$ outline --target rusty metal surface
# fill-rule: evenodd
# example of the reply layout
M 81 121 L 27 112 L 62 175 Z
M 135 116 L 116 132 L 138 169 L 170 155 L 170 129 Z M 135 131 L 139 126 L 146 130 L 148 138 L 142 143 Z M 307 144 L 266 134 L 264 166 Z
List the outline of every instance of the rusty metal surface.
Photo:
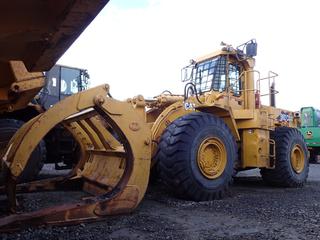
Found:
M 30 101 L 36 96 L 44 85 L 44 81 L 43 72 L 51 69 L 57 61 L 66 51 L 102 9 L 108 2 L 108 0 L 66 0 L 62 1 L 50 0 L 41 1 L 37 0 L 20 1 L 16 0 L 6 1 L 0 1 L 0 109 L 0 113 L 13 111 L 25 108 Z
M 108 216 L 127 213 L 133 210 L 139 202 L 139 192 L 137 188 L 132 186 L 128 186 L 121 191 L 118 195 L 110 199 L 108 195 L 97 197 L 88 198 L 76 203 L 66 204 L 54 207 L 51 207 L 29 213 L 19 214 L 14 214 L 0 220 L 0 232 L 15 231 L 27 226 L 48 225 L 60 225 L 75 224 L 88 221 L 97 221 L 103 217 Z
M 62 1 L 50 0 L 43 1 L 35 0 L 22 1 L 18 0 L 12 0 L 8 1 L 0 1 L 0 61 L 17 60 L 23 61 L 29 71 L 44 71 L 49 70 L 78 37 L 107 3 L 109 0 L 66 0 Z
M 16 214 L 0 219 L 0 231 L 8 231 L 32 225 L 47 224 L 66 224 L 92 220 L 96 220 L 103 216 L 130 212 L 137 206 L 144 196 L 148 183 L 151 158 L 151 129 L 145 121 L 146 117 L 144 99 L 140 98 L 134 102 L 121 102 L 108 97 L 108 89 L 104 85 L 82 92 L 65 99 L 44 113 L 31 120 L 20 128 L 8 144 L 3 160 L 7 170 L 7 186 L 0 191 L 7 193 L 11 213 L 16 210 L 16 193 L 25 192 L 63 190 L 79 188 L 93 197 L 81 199 L 76 203 L 66 204 L 62 206 L 52 207 L 29 213 Z M 80 161 L 67 177 L 39 181 L 20 185 L 16 185 L 16 180 L 25 167 L 32 151 L 46 134 L 58 123 L 64 124 L 78 142 L 82 152 Z M 134 124 L 135 128 L 130 127 Z
M 9 61 L 7 62 L 0 62 L 0 113 L 8 111 L 14 111 L 20 109 L 25 108 L 45 84 L 44 76 L 42 72 L 28 72 L 23 62 L 21 61 Z

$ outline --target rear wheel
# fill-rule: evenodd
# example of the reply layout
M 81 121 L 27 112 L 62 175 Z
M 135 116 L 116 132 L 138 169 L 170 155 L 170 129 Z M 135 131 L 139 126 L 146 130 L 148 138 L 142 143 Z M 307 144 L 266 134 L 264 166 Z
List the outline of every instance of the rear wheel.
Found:
M 46 155 L 46 149 L 44 141 L 42 140 L 35 149 L 31 155 L 29 160 L 25 168 L 21 174 L 18 180 L 20 182 L 25 182 L 33 180 L 38 174 L 42 168 L 45 161 Z M 24 123 L 24 122 L 12 119 L 0 119 L 0 158 L 2 158 L 5 153 L 5 149 L 11 138 L 15 133 Z M 0 176 L 0 182 L 2 185 L 3 179 L 3 174 L 1 171 Z
M 304 141 L 303 137 L 297 129 L 285 127 L 279 127 L 274 130 L 271 134 L 271 138 L 275 140 L 276 148 L 276 160 L 274 169 L 262 169 L 261 172 L 262 178 L 268 183 L 272 185 L 284 187 L 298 187 L 303 186 L 307 179 L 309 170 L 309 166 L 307 148 Z
M 173 191 L 182 197 L 193 200 L 198 201 L 217 199 L 221 198 L 227 191 L 229 186 L 232 182 L 232 177 L 234 169 L 234 163 L 237 157 L 236 144 L 235 140 L 231 132 L 225 123 L 219 118 L 207 113 L 195 112 L 184 116 L 174 121 L 164 132 L 160 140 L 157 155 L 158 167 L 161 179 L 174 190 Z

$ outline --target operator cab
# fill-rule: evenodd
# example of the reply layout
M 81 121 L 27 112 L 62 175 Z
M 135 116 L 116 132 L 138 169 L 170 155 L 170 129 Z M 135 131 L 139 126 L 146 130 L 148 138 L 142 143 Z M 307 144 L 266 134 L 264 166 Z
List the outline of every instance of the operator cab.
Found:
M 244 61 L 255 56 L 257 51 L 257 44 L 255 40 L 251 40 L 248 42 L 241 45 L 235 49 L 230 45 L 223 44 L 222 50 L 205 57 L 196 61 L 191 59 L 190 65 L 182 69 L 182 81 L 187 82 L 185 88 L 185 98 L 187 98 L 191 95 L 202 95 L 208 92 L 230 92 L 234 96 L 239 98 L 242 94 L 243 88 L 241 80 L 242 72 L 245 71 Z
M 205 56 L 196 60 L 191 60 L 190 64 L 182 69 L 182 81 L 186 83 L 184 93 L 185 100 L 193 96 L 200 105 L 203 104 L 205 99 L 209 99 L 207 103 L 220 100 L 219 104 L 226 105 L 231 105 L 236 109 L 247 109 L 260 108 L 262 105 L 276 107 L 275 95 L 279 92 L 275 88 L 275 78 L 279 75 L 269 70 L 267 77 L 261 77 L 260 72 L 254 69 L 255 63 L 254 57 L 257 55 L 257 42 L 253 39 L 235 48 L 222 42 L 223 46 L 221 50 Z M 211 94 L 213 95 L 207 98 Z
M 304 107 L 300 109 L 301 115 L 301 127 L 303 128 L 316 127 L 320 127 L 320 110 L 316 109 L 312 107 Z
M 55 65 L 50 71 L 45 72 L 46 84 L 42 90 L 40 94 L 40 104 L 46 109 L 50 108 L 56 103 L 69 96 L 84 90 L 88 88 L 88 82 L 89 76 L 87 70 L 76 68 L 59 65 Z

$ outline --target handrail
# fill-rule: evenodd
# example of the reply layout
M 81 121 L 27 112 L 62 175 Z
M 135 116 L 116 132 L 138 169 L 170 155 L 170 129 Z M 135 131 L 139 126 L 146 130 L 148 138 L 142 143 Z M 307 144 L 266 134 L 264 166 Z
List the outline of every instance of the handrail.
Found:
M 260 77 L 260 73 L 259 76 L 259 77 L 257 81 L 256 82 L 257 89 L 260 93 L 261 89 L 261 81 L 264 80 L 268 80 L 269 94 L 266 95 L 270 95 L 270 88 L 271 84 L 274 84 L 275 82 L 275 77 L 279 76 L 278 75 L 278 74 L 272 71 L 268 71 L 268 76 L 263 78 Z M 272 78 L 272 83 L 271 81 Z M 278 91 L 277 92 L 278 94 Z

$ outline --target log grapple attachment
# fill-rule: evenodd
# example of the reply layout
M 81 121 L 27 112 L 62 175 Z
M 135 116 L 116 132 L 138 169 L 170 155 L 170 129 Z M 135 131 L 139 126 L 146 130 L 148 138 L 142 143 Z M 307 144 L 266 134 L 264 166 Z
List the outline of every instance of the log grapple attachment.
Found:
M 119 101 L 110 97 L 108 85 L 103 85 L 77 94 L 63 100 L 44 113 L 26 123 L 12 138 L 6 150 L 2 163 L 6 173 L 6 186 L 1 190 L 7 194 L 11 215 L 0 219 L 0 231 L 8 231 L 33 225 L 53 224 L 51 225 L 70 224 L 99 219 L 104 216 L 130 212 L 135 209 L 144 196 L 147 186 L 149 177 L 151 157 L 151 130 L 146 122 L 145 101 L 141 95 L 126 101 Z M 78 143 L 80 155 L 78 163 L 67 175 L 23 184 L 17 184 L 17 179 L 26 165 L 31 154 L 41 140 L 56 124 L 61 124 L 70 131 Z M 16 213 L 16 193 L 26 192 L 60 190 L 73 190 L 78 189 L 90 194 L 90 196 L 82 199 L 75 203 L 67 203 L 59 206 L 55 206 L 27 213 Z

